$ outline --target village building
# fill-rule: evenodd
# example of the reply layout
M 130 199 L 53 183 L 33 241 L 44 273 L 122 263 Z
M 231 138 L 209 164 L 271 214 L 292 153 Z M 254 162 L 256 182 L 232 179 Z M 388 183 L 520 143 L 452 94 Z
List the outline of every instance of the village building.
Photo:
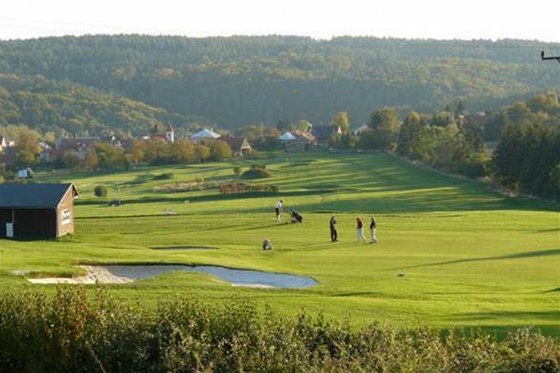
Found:
M 317 141 L 314 135 L 309 132 L 305 131 L 298 130 L 294 130 L 283 134 L 278 138 L 284 145 L 285 149 L 288 151 L 295 151 L 308 150 L 312 146 L 317 146 Z
M 354 134 L 358 136 L 363 135 L 361 134 L 366 133 L 372 129 L 369 125 L 365 124 L 363 124 L 354 131 Z
M 0 154 L 3 153 L 3 152 L 7 145 L 6 139 L 1 135 L 0 136 Z
M 55 143 L 55 152 L 54 152 L 56 156 L 64 154 L 66 152 L 75 152 L 80 160 L 84 160 L 89 150 L 94 148 L 94 147 L 97 142 L 101 141 L 100 137 L 77 137 L 73 138 L 64 138 L 58 139 Z
M 342 133 L 340 126 L 315 126 L 311 129 L 311 133 L 315 136 L 316 141 L 319 146 L 328 146 L 330 137 L 333 135 L 341 135 Z
M 216 139 L 221 137 L 222 136 L 218 134 L 213 131 L 213 129 L 204 129 L 200 131 L 191 136 L 191 140 L 198 141 L 205 139 Z
M 15 162 L 15 142 L 7 140 L 4 136 L 0 135 L 0 164 L 3 164 L 10 168 Z
M 20 239 L 37 238 L 55 238 L 74 233 L 74 199 L 78 197 L 78 192 L 73 184 L 0 184 L 0 238 L 16 238 Z
M 170 144 L 175 142 L 175 132 L 173 126 L 170 124 L 168 124 L 165 133 L 156 132 L 149 135 L 143 137 L 142 139 L 144 140 L 159 139 L 166 143 Z
M 252 153 L 252 148 L 246 137 L 240 137 L 224 136 L 219 139 L 226 142 L 232 151 L 233 156 L 243 156 Z

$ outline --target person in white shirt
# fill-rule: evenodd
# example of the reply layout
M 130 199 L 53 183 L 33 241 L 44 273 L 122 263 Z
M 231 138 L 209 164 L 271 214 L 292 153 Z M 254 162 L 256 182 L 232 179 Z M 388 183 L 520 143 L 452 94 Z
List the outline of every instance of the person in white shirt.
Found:
M 275 207 L 276 217 L 277 221 L 280 221 L 280 213 L 283 207 L 283 200 L 279 200 L 276 204 Z

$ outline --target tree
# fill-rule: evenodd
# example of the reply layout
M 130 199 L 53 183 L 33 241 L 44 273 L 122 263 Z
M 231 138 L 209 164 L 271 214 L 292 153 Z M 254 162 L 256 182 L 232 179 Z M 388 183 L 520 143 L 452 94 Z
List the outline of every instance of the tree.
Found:
M 394 108 L 383 108 L 372 113 L 369 120 L 368 125 L 373 131 L 374 145 L 373 143 L 374 148 L 385 150 L 392 150 L 396 148 L 396 137 L 400 128 L 400 121 L 398 111 Z
M 309 131 L 312 129 L 313 125 L 313 124 L 306 120 L 299 120 L 294 126 L 295 129 L 298 129 L 302 131 Z
M 398 144 L 398 153 L 410 156 L 414 158 L 419 158 L 418 147 L 418 143 L 423 126 L 422 122 L 422 118 L 420 114 L 412 110 L 406 118 L 403 125 L 400 130 L 399 142 Z
M 128 164 L 123 149 L 106 142 L 100 142 L 95 145 L 95 151 L 97 155 L 98 164 L 101 169 L 113 169 L 122 167 L 126 167 Z
M 349 131 L 350 123 L 348 112 L 344 111 L 338 111 L 332 118 L 330 124 L 335 127 L 340 127 L 340 128 L 343 134 Z
M 98 164 L 98 158 L 95 149 L 89 149 L 86 154 L 84 160 L 84 167 L 88 170 L 94 170 L 97 168 Z
M 283 132 L 290 131 L 293 129 L 293 126 L 289 120 L 278 120 L 276 127 L 279 131 Z
M 94 189 L 94 195 L 97 197 L 106 197 L 108 193 L 106 187 L 102 185 L 97 185 Z
M 27 127 L 22 127 L 18 135 L 16 142 L 15 148 L 16 160 L 16 164 L 20 167 L 26 167 L 34 165 L 37 161 L 37 157 L 40 153 L 41 149 L 38 143 L 39 143 L 40 136 L 38 132 L 30 129 Z
M 455 109 L 455 116 L 463 115 L 466 114 L 466 109 L 462 101 L 459 101 Z
M 171 158 L 176 162 L 196 162 L 196 149 L 195 144 L 191 141 L 187 139 L 180 139 L 171 144 L 171 148 L 170 152 L 171 154 Z
M 227 159 L 230 159 L 232 155 L 232 151 L 229 145 L 225 141 L 217 140 L 213 140 L 210 145 L 210 158 L 213 160 L 219 161 Z
M 169 154 L 169 147 L 167 143 L 163 140 L 159 138 L 154 138 L 149 140 L 145 144 L 145 158 L 149 163 L 154 164 L 160 164 L 164 162 L 168 158 Z
M 137 164 L 141 162 L 145 159 L 146 147 L 146 142 L 143 140 L 133 140 L 128 154 L 129 158 L 132 163 Z
M 200 162 L 204 162 L 204 161 L 209 159 L 211 154 L 210 149 L 209 147 L 201 143 L 198 143 L 195 148 L 195 153 L 198 161 Z

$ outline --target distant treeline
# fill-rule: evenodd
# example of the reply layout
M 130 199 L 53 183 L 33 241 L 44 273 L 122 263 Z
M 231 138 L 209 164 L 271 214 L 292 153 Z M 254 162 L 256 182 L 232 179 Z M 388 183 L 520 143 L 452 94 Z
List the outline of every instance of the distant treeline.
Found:
M 327 124 L 333 113 L 339 110 L 347 111 L 354 124 L 365 123 L 373 110 L 385 106 L 393 106 L 405 111 L 434 112 L 438 106 L 462 101 L 472 111 L 497 108 L 506 102 L 552 88 L 558 79 L 558 65 L 540 61 L 540 50 L 560 51 L 560 44 L 515 40 L 489 41 L 485 40 L 459 41 L 414 40 L 366 37 L 342 37 L 322 42 L 311 38 L 282 36 L 195 38 L 161 36 L 122 35 L 45 38 L 30 40 L 0 42 L 0 71 L 18 75 L 41 75 L 50 80 L 72 82 L 128 97 L 179 115 L 202 117 L 226 129 L 256 123 L 274 124 L 279 120 L 297 121 L 304 118 L 315 124 Z M 108 119 L 115 129 L 124 125 L 123 121 Z
M 513 330 L 503 340 L 481 333 L 461 333 L 450 331 L 443 337 L 440 331 L 427 329 L 401 330 L 374 323 L 363 327 L 351 327 L 348 322 L 334 321 L 302 312 L 298 316 L 286 317 L 271 311 L 259 309 L 255 304 L 243 299 L 234 299 L 219 306 L 210 306 L 189 298 L 160 304 L 155 314 L 149 315 L 107 297 L 105 292 L 98 290 L 95 296 L 89 297 L 84 288 L 61 288 L 54 297 L 38 292 L 4 292 L 0 294 L 0 370 L 7 372 L 73 372 L 84 371 L 117 372 L 376 372 L 398 371 L 423 372 L 429 371 L 446 372 L 494 371 L 499 372 L 557 372 L 560 368 L 560 346 L 557 340 L 528 329 Z
M 483 116 L 462 116 L 460 104 L 455 110 L 446 109 L 430 116 L 411 111 L 401 124 L 396 109 L 381 109 L 373 113 L 368 124 L 369 129 L 361 135 L 357 141 L 357 147 L 391 150 L 444 171 L 474 177 L 491 177 L 500 185 L 512 192 L 560 200 L 560 106 L 557 95 L 551 92 L 538 95 L 526 101 L 519 101 L 512 105 Z M 486 145 L 489 141 L 497 143 L 495 151 L 491 152 Z
M 57 136 L 91 135 L 96 136 L 114 134 L 121 136 L 138 136 L 148 134 L 154 127 L 169 123 L 179 128 L 184 127 L 185 123 L 192 122 L 200 119 L 177 114 L 173 114 L 164 109 L 156 107 L 118 95 L 106 93 L 94 88 L 88 87 L 67 81 L 48 80 L 41 76 L 25 76 L 0 73 L 0 126 L 11 124 L 26 125 L 43 133 L 51 132 Z

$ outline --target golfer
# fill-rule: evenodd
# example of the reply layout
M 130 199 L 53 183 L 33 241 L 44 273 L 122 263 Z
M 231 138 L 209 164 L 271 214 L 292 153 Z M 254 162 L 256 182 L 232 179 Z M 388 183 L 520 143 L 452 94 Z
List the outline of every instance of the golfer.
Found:
M 359 218 L 361 217 L 357 217 L 356 220 L 356 231 L 357 241 L 359 242 L 366 241 L 366 237 L 364 236 L 363 229 L 363 221 Z
M 334 215 L 332 215 L 330 219 L 329 224 L 330 230 L 331 242 L 335 242 L 338 241 L 337 237 L 336 220 Z
M 276 204 L 275 206 L 276 218 L 277 221 L 280 221 L 280 213 L 283 208 L 283 200 L 279 200 Z
M 376 243 L 378 242 L 378 238 L 376 236 L 376 222 L 374 217 L 372 215 L 371 217 L 371 221 L 369 227 L 370 229 L 371 239 L 370 243 Z

